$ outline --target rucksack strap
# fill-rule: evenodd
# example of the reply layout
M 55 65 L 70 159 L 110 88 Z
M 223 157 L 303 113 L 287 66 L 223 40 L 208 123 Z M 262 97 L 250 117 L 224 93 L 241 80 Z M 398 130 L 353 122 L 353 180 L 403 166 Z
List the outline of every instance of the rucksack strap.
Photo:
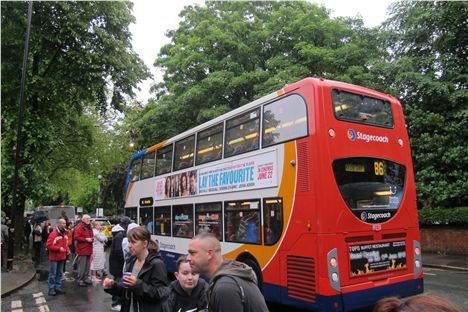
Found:
M 239 289 L 241 294 L 241 301 L 244 311 L 245 312 L 247 311 L 246 306 L 245 296 L 245 292 L 243 287 L 239 281 L 239 278 L 235 276 L 227 275 L 222 275 L 220 276 L 210 283 L 209 292 L 209 296 L 210 298 L 216 282 L 222 277 L 227 277 L 233 280 L 235 280 L 234 281 Z M 208 305 L 209 305 L 210 299 L 209 297 L 208 299 Z M 209 311 L 209 306 L 208 308 Z

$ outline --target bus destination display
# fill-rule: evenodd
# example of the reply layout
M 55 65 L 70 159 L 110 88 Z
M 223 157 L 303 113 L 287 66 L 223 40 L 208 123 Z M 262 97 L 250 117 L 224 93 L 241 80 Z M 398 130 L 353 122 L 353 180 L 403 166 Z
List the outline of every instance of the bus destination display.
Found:
M 395 241 L 393 242 L 384 242 L 349 246 L 350 258 L 350 264 L 351 276 L 359 276 L 365 274 L 382 271 L 398 269 L 406 267 L 406 245 L 405 241 Z

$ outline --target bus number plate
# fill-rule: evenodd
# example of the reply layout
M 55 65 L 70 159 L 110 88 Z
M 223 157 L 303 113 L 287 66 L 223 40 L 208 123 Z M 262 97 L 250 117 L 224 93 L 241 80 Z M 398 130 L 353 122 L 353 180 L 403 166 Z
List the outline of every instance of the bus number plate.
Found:
M 391 242 L 381 242 L 369 244 L 357 245 L 349 246 L 350 260 L 350 273 L 352 277 L 382 271 L 386 271 L 404 268 L 406 268 L 406 245 L 405 241 L 395 241 Z

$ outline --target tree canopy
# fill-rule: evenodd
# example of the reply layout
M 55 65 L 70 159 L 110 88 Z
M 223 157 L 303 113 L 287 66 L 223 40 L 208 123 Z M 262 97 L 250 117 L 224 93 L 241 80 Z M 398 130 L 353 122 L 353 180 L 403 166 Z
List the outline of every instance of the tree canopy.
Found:
M 134 96 L 133 89 L 141 81 L 149 76 L 148 70 L 131 46 L 131 36 L 128 26 L 135 20 L 131 14 L 132 4 L 128 2 L 62 2 L 43 1 L 33 3 L 33 8 L 25 93 L 25 120 L 23 128 L 19 194 L 20 210 L 17 214 L 22 215 L 25 199 L 31 199 L 37 204 L 51 204 L 43 201 L 70 197 L 74 187 L 81 187 L 92 179 L 97 180 L 97 174 L 102 170 L 124 161 L 123 149 L 116 149 L 117 143 L 107 141 L 112 128 L 104 127 L 103 122 L 111 112 L 124 110 L 128 101 Z M 26 25 L 27 2 L 5 2 L 1 2 L 2 61 L 2 210 L 12 205 L 11 184 L 13 177 L 17 117 L 22 58 Z M 104 158 L 114 156 L 110 162 Z M 67 192 L 66 196 L 59 195 Z
M 179 14 L 182 20 L 177 29 L 167 32 L 171 42 L 162 48 L 154 64 L 164 71 L 164 81 L 152 87 L 157 99 L 146 106 L 137 124 L 141 131 L 141 145 L 149 145 L 245 104 L 265 94 L 308 76 L 317 76 L 351 82 L 362 83 L 371 79 L 368 68 L 369 61 L 378 55 L 375 42 L 376 37 L 373 31 L 364 27 L 360 19 L 332 19 L 325 8 L 303 1 L 280 2 L 208 1 L 205 6 L 188 6 Z
M 375 63 L 375 77 L 385 77 L 383 81 L 400 99 L 404 106 L 407 119 L 409 135 L 411 140 L 418 196 L 424 206 L 435 207 L 450 207 L 467 205 L 468 191 L 468 156 L 466 152 L 466 140 L 468 136 L 468 93 L 467 88 L 468 74 L 466 65 L 468 46 L 467 28 L 468 2 L 420 1 L 401 1 L 394 4 L 391 9 L 391 18 L 383 25 L 386 32 L 386 45 L 391 52 L 384 62 Z

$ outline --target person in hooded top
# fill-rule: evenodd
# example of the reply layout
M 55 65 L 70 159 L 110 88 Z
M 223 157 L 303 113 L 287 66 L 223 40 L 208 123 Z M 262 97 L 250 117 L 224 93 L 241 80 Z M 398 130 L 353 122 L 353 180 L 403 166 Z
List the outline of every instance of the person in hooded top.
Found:
M 208 285 L 204 280 L 199 278 L 199 273 L 191 267 L 185 255 L 180 257 L 176 262 L 176 270 L 175 275 L 176 279 L 166 288 L 165 299 L 163 303 L 163 312 L 193 312 L 206 311 L 208 303 L 207 300 L 207 295 Z
M 113 237 L 111 247 L 109 258 L 109 273 L 113 276 L 115 281 L 119 283 L 122 278 L 122 270 L 125 262 L 122 248 L 122 244 L 123 240 L 126 236 L 126 231 L 128 226 L 131 222 L 130 217 L 125 216 L 120 219 L 120 223 L 114 226 L 111 231 Z M 120 311 L 121 307 L 121 298 L 117 295 L 113 295 L 112 298 L 111 311 Z
M 167 274 L 164 262 L 159 254 L 159 246 L 152 240 L 149 232 L 145 226 L 140 226 L 132 229 L 128 233 L 129 249 L 132 254 L 124 269 L 125 274 L 123 276 L 122 283 L 117 283 L 112 279 L 106 278 L 103 283 L 103 287 L 106 292 L 119 295 L 121 298 L 121 312 L 131 312 L 135 311 L 142 312 L 158 312 L 162 311 L 162 301 L 165 287 L 168 287 Z
M 128 260 L 131 256 L 130 249 L 129 251 L 128 244 L 128 237 L 124 237 L 122 241 L 122 248 L 124 259 L 124 266 L 122 267 L 125 267 L 125 265 Z M 133 222 L 127 226 L 127 235 L 130 230 L 139 226 L 139 225 Z
M 223 259 L 221 252 L 221 246 L 219 241 L 213 233 L 202 233 L 197 235 L 189 242 L 187 259 L 191 266 L 201 273 L 206 275 L 210 280 L 208 295 L 208 311 L 224 312 L 228 311 L 245 312 L 269 312 L 263 296 L 257 285 L 257 278 L 252 268 L 241 262 Z

